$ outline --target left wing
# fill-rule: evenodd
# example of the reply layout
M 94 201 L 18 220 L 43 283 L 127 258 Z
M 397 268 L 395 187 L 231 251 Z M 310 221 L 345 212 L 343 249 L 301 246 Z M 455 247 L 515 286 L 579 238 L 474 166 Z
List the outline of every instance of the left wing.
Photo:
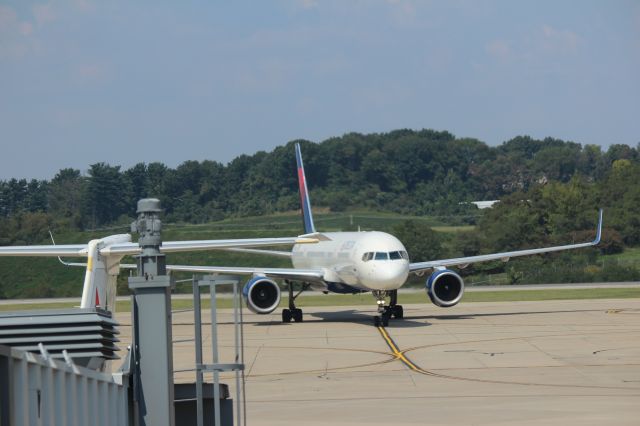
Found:
M 247 267 L 230 267 L 208 266 L 176 265 L 167 265 L 166 270 L 173 272 L 185 272 L 208 273 L 236 274 L 241 275 L 259 275 L 279 279 L 301 281 L 305 282 L 324 283 L 324 270 L 318 269 L 273 268 Z
M 522 250 L 458 258 L 429 261 L 425 262 L 411 263 L 409 269 L 413 273 L 419 273 L 425 270 L 443 267 L 457 266 L 463 268 L 473 263 L 495 260 L 507 261 L 513 257 L 525 256 L 543 253 L 567 250 L 594 246 L 599 244 L 601 238 L 603 215 L 603 210 L 599 211 L 599 221 L 595 239 L 591 242 L 543 248 Z

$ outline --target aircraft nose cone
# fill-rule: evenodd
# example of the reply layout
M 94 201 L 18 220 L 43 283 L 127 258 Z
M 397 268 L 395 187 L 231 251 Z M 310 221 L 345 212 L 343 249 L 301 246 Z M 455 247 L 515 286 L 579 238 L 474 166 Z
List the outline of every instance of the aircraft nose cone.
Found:
M 408 265 L 406 262 L 396 261 L 391 261 L 378 264 L 372 274 L 368 287 L 374 290 L 391 290 L 396 289 L 402 286 L 406 280 L 408 275 Z

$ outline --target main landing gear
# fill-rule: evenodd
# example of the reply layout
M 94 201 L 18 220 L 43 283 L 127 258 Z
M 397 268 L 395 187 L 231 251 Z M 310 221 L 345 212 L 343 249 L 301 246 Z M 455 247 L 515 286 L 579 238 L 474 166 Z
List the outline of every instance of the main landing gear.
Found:
M 377 327 L 383 326 L 384 327 L 388 326 L 390 317 L 393 317 L 397 319 L 403 319 L 403 307 L 397 304 L 397 290 L 390 291 L 372 291 L 377 300 L 378 310 L 378 315 L 374 317 L 374 325 Z M 385 305 L 386 297 L 390 296 L 390 302 L 388 306 Z
M 289 296 L 289 308 L 282 311 L 282 323 L 288 323 L 292 320 L 295 322 L 303 322 L 303 313 L 301 309 L 295 307 L 295 299 L 304 291 L 308 289 L 309 285 L 305 283 L 297 294 L 294 295 L 293 288 L 293 283 L 290 281 L 285 281 L 286 285 L 287 284 Z

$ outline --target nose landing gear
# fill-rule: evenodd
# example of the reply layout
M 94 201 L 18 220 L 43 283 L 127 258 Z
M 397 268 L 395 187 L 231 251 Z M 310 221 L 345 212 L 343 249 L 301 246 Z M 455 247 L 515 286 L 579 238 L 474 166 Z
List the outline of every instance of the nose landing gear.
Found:
M 391 291 L 373 291 L 372 293 L 377 300 L 378 310 L 378 315 L 374 317 L 374 325 L 377 327 L 383 326 L 384 327 L 388 326 L 390 318 L 393 317 L 397 319 L 403 319 L 403 307 L 397 304 L 397 290 L 393 290 Z M 385 304 L 387 295 L 390 297 L 390 302 L 388 306 Z

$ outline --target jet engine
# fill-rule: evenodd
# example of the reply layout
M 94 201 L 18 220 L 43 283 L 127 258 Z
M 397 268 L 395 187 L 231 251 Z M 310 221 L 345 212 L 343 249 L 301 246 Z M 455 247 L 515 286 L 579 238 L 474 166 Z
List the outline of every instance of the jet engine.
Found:
M 451 270 L 445 269 L 435 271 L 426 282 L 426 292 L 431 300 L 436 306 L 443 307 L 451 307 L 457 304 L 461 299 L 464 292 L 464 284 L 463 280 L 458 274 Z
M 259 276 L 253 278 L 246 283 L 243 289 L 243 294 L 248 308 L 251 311 L 258 314 L 268 314 L 272 312 L 278 307 L 281 297 L 280 287 L 272 280 L 263 276 Z

